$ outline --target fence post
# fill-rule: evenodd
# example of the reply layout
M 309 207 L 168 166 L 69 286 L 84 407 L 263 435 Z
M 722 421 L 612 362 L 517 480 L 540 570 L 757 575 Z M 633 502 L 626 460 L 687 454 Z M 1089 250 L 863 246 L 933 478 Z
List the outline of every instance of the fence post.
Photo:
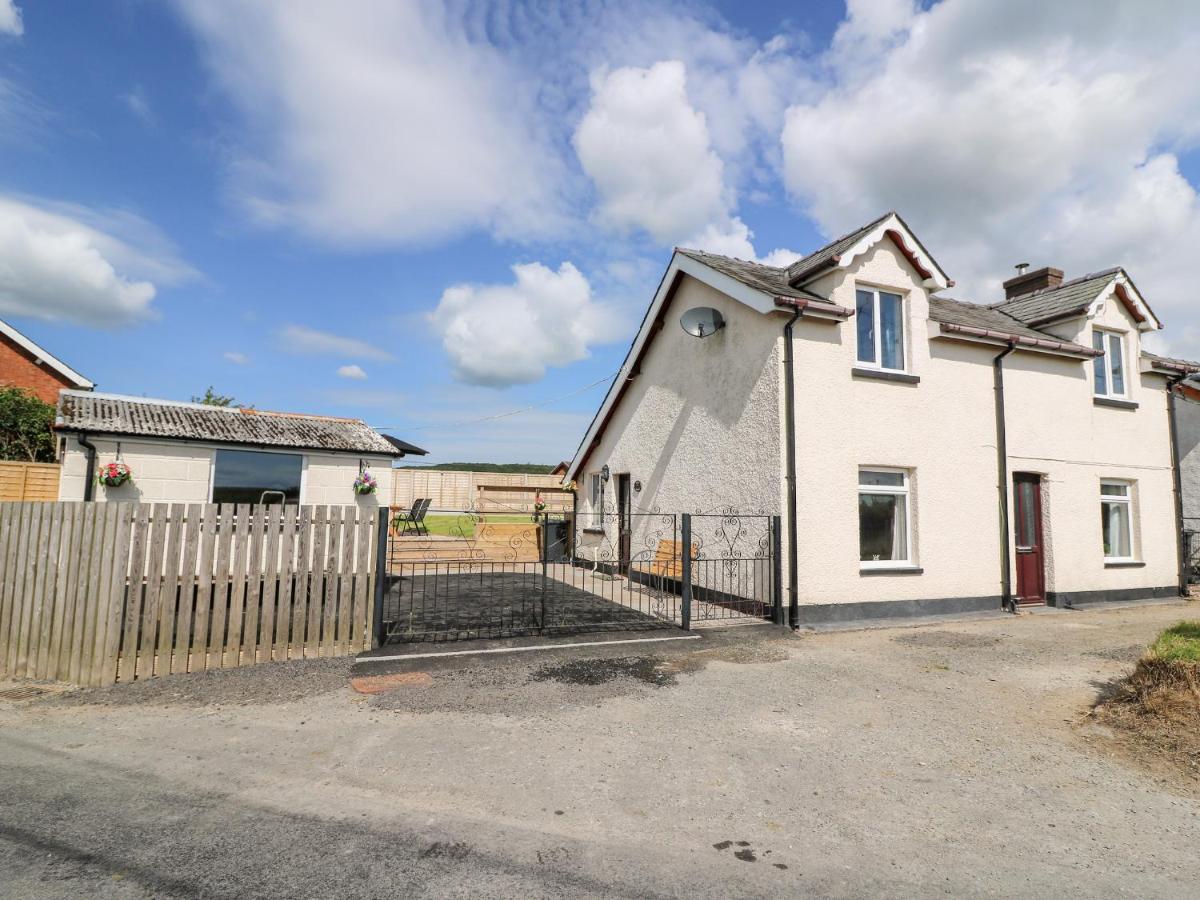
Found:
M 377 544 L 373 620 L 373 648 L 381 647 L 385 641 L 383 604 L 387 591 L 388 563 L 388 529 L 390 525 L 390 507 L 380 507 L 377 512 L 379 519 L 377 526 Z
M 782 557 L 781 516 L 772 516 L 771 523 L 772 585 L 773 617 L 774 624 L 781 626 L 784 624 L 782 598 Z
M 691 547 L 691 514 L 684 513 L 681 517 L 681 554 L 682 558 L 681 571 L 681 625 L 684 630 L 690 630 L 692 593 L 691 582 L 692 570 Z
M 547 565 L 549 538 L 548 523 L 548 513 L 542 512 L 541 517 L 541 532 L 540 537 L 541 551 L 540 555 L 541 563 L 541 589 L 539 629 L 545 629 L 546 613 L 546 594 L 548 583 Z

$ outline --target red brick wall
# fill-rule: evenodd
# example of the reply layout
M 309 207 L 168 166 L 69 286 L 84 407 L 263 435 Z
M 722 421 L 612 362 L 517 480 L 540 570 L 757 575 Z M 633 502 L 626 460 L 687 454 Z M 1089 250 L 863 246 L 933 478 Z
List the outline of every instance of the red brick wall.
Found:
M 57 404 L 59 389 L 75 387 L 69 381 L 61 378 L 56 371 L 44 365 L 36 365 L 34 357 L 23 348 L 11 341 L 7 336 L 0 334 L 0 386 L 17 386 L 31 391 L 47 403 Z

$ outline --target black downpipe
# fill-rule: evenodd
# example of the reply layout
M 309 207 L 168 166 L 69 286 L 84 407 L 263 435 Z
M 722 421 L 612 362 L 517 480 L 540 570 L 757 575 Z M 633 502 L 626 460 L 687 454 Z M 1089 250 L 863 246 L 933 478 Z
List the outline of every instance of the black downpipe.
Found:
M 1012 581 L 1009 548 L 1009 535 L 1010 531 L 1009 516 L 1007 450 L 1003 366 L 1003 359 L 1014 351 L 1016 345 L 1010 341 L 1005 350 L 993 358 L 993 367 L 995 402 L 999 513 L 1002 608 L 1016 613 L 1016 605 L 1012 595 Z
M 1177 574 L 1179 595 L 1188 596 L 1187 565 L 1187 548 L 1184 535 L 1181 472 L 1181 467 L 1176 414 L 1176 386 L 1188 377 L 1187 375 L 1172 377 L 1168 382 L 1168 415 L 1171 450 L 1177 546 L 1178 569 Z
M 785 447 L 787 494 L 788 564 L 789 622 L 792 629 L 799 626 L 798 580 L 797 493 L 796 456 L 795 389 L 793 347 L 793 325 L 802 315 L 802 309 L 796 308 L 784 328 L 784 351 Z
M 83 501 L 87 502 L 93 499 L 97 450 L 85 434 L 80 433 L 75 436 L 79 444 L 87 450 L 86 470 Z

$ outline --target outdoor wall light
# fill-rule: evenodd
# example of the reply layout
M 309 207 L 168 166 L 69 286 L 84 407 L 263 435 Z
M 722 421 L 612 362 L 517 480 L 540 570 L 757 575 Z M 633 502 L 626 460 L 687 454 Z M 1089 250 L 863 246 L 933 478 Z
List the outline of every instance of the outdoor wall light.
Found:
M 601 475 L 602 481 L 606 483 L 609 481 L 611 472 L 607 463 L 601 468 Z

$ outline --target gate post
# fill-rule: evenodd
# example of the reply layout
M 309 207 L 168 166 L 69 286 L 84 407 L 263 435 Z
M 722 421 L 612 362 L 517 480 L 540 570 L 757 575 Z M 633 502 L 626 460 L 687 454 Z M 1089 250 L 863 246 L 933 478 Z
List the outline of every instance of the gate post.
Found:
M 774 624 L 782 626 L 784 622 L 783 617 L 782 591 L 782 557 L 781 516 L 772 516 L 771 525 L 772 582 L 773 620 Z
M 372 624 L 373 632 L 372 648 L 381 647 L 385 641 L 384 611 L 383 606 L 387 590 L 388 556 L 388 531 L 390 523 L 390 507 L 378 507 L 376 563 L 373 620 Z
M 547 569 L 549 544 L 548 513 L 542 512 L 541 517 L 541 551 L 540 555 L 541 561 L 541 595 L 540 608 L 541 614 L 538 624 L 539 629 L 544 631 L 546 618 L 546 594 L 548 583 Z
M 681 517 L 681 555 L 682 559 L 681 572 L 681 625 L 684 630 L 690 630 L 692 590 L 691 583 L 692 569 L 691 548 L 691 514 L 684 513 Z

